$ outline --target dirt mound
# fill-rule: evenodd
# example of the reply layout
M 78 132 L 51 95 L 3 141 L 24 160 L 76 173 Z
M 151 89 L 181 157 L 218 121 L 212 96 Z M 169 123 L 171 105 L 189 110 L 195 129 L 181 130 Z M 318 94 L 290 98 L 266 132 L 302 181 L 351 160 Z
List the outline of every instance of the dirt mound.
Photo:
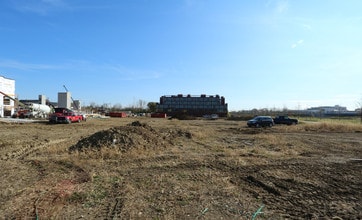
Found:
M 76 144 L 70 147 L 68 151 L 83 151 L 88 149 L 97 150 L 105 147 L 112 148 L 118 148 L 120 151 L 125 152 L 132 148 L 142 148 L 146 149 L 159 148 L 164 148 L 173 145 L 173 140 L 178 137 L 185 137 L 190 139 L 192 136 L 192 134 L 186 131 L 179 130 L 177 131 L 170 131 L 164 132 L 154 129 L 150 126 L 145 123 L 140 123 L 139 121 L 135 121 L 125 126 L 114 127 L 107 130 L 97 132 L 90 136 L 82 139 Z

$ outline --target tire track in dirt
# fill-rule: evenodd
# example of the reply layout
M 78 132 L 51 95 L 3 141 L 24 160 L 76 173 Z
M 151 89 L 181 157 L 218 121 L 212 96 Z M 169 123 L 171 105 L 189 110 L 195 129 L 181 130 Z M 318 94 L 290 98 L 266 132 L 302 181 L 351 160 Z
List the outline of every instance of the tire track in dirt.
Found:
M 97 218 L 100 219 L 107 219 L 105 220 L 112 219 L 122 219 L 122 212 L 124 205 L 124 198 L 116 198 L 109 201 L 108 201 L 103 205 L 101 206 L 104 207 L 100 210 L 98 210 Z
M 173 165 L 155 169 L 149 168 L 148 172 L 174 173 L 181 172 L 188 181 L 207 182 L 210 178 L 219 173 L 225 176 L 230 175 L 230 183 L 240 188 L 255 198 L 264 201 L 268 208 L 281 215 L 287 217 L 296 217 L 311 218 L 314 216 L 335 217 L 335 212 L 340 217 L 356 216 L 356 213 L 360 213 L 361 205 L 358 205 L 359 198 L 361 198 L 360 187 L 362 184 L 361 180 L 355 179 L 358 174 L 358 166 L 352 167 L 348 164 L 342 164 L 343 168 L 339 163 L 323 165 L 318 163 L 309 165 L 302 160 L 286 162 L 275 162 L 275 164 L 256 166 L 245 166 L 237 167 L 229 164 L 221 160 L 211 160 L 197 161 L 191 160 Z M 345 185 L 343 179 L 348 169 L 355 178 L 350 185 Z M 289 173 L 294 173 L 295 177 L 286 175 L 284 176 L 273 175 L 272 172 L 284 172 Z M 341 208 L 335 204 L 348 204 L 349 208 Z M 327 173 L 327 169 L 331 169 L 334 173 Z M 312 169 L 315 174 L 311 176 L 310 172 Z
M 7 154 L 4 157 L 0 158 L 0 160 L 7 161 L 13 159 L 23 159 L 27 156 L 36 152 L 42 149 L 68 141 L 70 140 L 68 139 L 59 139 L 57 140 L 51 140 L 44 144 L 40 144 L 36 146 L 35 145 L 37 144 L 30 144 L 23 147 L 22 148 Z
M 126 163 L 127 167 L 122 168 L 119 175 L 122 176 L 122 182 L 114 184 L 111 190 L 106 190 L 109 194 L 103 203 L 99 207 L 101 208 L 97 212 L 97 218 L 102 219 L 119 219 L 126 218 L 129 214 L 129 206 L 128 201 L 133 202 L 136 198 L 138 199 L 142 198 L 145 199 L 149 198 L 143 194 L 138 196 L 136 192 L 127 190 L 127 185 L 135 189 L 147 181 L 147 187 L 150 187 L 150 194 L 156 194 L 162 198 L 168 198 L 164 200 L 156 201 L 146 208 L 145 209 L 149 211 L 149 216 L 156 216 L 162 210 L 168 210 L 166 204 L 182 203 L 184 198 L 185 199 L 190 196 L 188 192 L 186 196 L 184 190 L 176 189 L 161 182 L 155 182 L 160 178 L 169 181 L 174 181 L 180 178 L 189 183 L 201 182 L 208 185 L 208 181 L 212 174 L 209 172 L 203 172 L 205 167 L 202 162 L 192 161 L 192 160 L 185 162 L 175 162 L 175 160 L 180 159 L 176 156 L 170 155 L 164 155 L 147 158 L 143 158 L 130 161 L 123 161 L 122 164 Z
M 73 194 L 80 190 L 80 185 L 91 180 L 89 173 L 82 168 L 70 162 L 56 161 L 51 164 L 46 163 L 44 164 L 40 161 L 31 161 L 33 165 L 37 167 L 39 174 L 41 178 L 30 187 L 21 190 L 15 198 L 6 203 L 17 203 L 17 208 L 6 210 L 4 214 L 6 219 L 49 219 L 57 215 L 65 208 L 69 198 L 71 198 Z M 53 173 L 49 169 L 63 170 L 67 174 L 63 176 L 60 174 L 55 177 L 49 174 Z
M 107 191 L 107 197 L 98 205 L 98 209 L 96 212 L 96 219 L 129 219 L 129 210 L 124 210 L 126 204 L 128 200 L 134 196 L 132 192 L 127 189 L 127 185 L 132 185 L 136 182 L 143 181 L 144 177 L 145 179 L 144 173 L 148 174 L 152 173 L 156 173 L 158 174 L 171 171 L 166 167 L 172 167 L 173 162 L 180 157 L 173 155 L 156 155 L 156 156 L 144 158 L 124 158 L 119 165 L 123 168 L 119 171 L 119 175 L 123 178 L 122 182 L 114 182 L 111 187 Z
M 358 167 L 351 166 L 350 164 L 319 164 L 319 163 L 308 165 L 302 161 L 292 161 L 254 167 L 234 167 L 227 164 L 222 161 L 218 163 L 217 167 L 225 172 L 229 172 L 232 177 L 231 181 L 236 185 L 243 188 L 257 199 L 261 199 L 269 209 L 274 210 L 273 212 L 289 218 L 297 217 L 308 218 L 320 217 L 333 218 L 337 212 L 339 217 L 348 219 L 348 216 L 361 216 L 361 206 L 359 202 L 362 197 L 360 188 L 362 181 L 357 177 L 361 175 Z M 282 172 L 292 173 L 296 176 L 286 177 L 289 175 L 281 176 L 273 175 L 273 173 L 279 173 Z M 345 178 L 349 178 L 349 184 L 346 184 Z M 313 169 L 313 175 L 310 173 Z
M 132 159 L 132 163 L 140 164 L 149 163 L 153 164 L 154 163 L 156 164 L 161 163 L 165 163 L 171 161 L 173 161 L 179 159 L 179 157 L 175 155 L 162 155 L 158 156 L 143 158 L 138 158 Z
M 111 205 L 108 213 L 106 217 L 106 219 L 111 219 L 120 218 L 122 213 L 122 209 L 124 205 L 123 203 L 124 203 L 123 199 L 119 198 L 116 198 L 114 204 L 112 204 L 112 207 Z

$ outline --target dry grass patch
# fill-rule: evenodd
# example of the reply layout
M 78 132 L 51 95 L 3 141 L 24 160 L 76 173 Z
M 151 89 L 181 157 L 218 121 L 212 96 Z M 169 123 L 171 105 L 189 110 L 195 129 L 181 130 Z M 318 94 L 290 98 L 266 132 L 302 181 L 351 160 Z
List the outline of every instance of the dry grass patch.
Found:
M 362 124 L 345 123 L 337 122 L 323 122 L 319 123 L 308 123 L 303 125 L 303 127 L 305 131 L 322 132 L 362 132 Z
M 286 136 L 276 133 L 262 134 L 264 133 L 255 135 L 255 143 L 254 150 L 251 152 L 257 152 L 258 154 L 270 157 L 275 157 L 275 156 L 279 157 L 288 156 L 299 155 L 298 151 L 302 148 L 303 144 L 287 137 Z
M 361 135 L 357 132 L 361 127 L 353 127 L 350 132 L 342 133 L 338 131 L 351 129 L 330 124 L 304 123 L 294 126 L 276 126 L 272 128 L 251 129 L 246 127 L 245 122 L 233 122 L 222 120 L 209 121 L 203 120 L 186 121 L 145 118 L 131 126 L 133 119 L 90 120 L 86 123 L 65 125 L 30 125 L 19 126 L 14 129 L 12 125 L 0 127 L 0 150 L 1 179 L 0 202 L 0 214 L 6 219 L 33 219 L 37 217 L 41 219 L 252 219 L 252 215 L 264 204 L 263 215 L 256 219 L 331 218 L 336 215 L 344 219 L 358 218 L 360 207 L 360 170 L 356 161 L 351 162 L 348 158 L 361 158 Z M 38 210 L 38 216 L 35 216 L 34 205 Z M 328 205 L 338 200 L 337 205 Z
M 362 124 L 355 123 L 353 122 L 334 120 L 325 120 L 327 121 L 315 122 L 301 122 L 297 125 L 293 126 L 278 125 L 272 128 L 278 132 L 286 133 L 291 132 L 342 132 L 340 133 L 346 132 L 344 133 L 353 132 L 362 132 Z

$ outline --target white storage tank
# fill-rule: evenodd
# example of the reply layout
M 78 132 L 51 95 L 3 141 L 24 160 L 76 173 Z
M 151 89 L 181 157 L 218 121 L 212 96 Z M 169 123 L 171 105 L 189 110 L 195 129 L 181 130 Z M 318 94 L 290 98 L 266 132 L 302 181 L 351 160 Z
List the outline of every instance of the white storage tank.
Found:
M 30 108 L 34 111 L 42 112 L 48 114 L 50 113 L 51 109 L 48 105 L 40 104 L 32 103 L 29 105 L 29 109 Z

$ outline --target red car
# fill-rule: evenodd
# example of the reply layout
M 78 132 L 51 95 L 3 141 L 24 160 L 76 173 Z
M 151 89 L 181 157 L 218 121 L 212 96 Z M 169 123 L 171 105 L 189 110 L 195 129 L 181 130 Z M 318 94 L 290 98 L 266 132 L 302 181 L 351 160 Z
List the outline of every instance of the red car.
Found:
M 50 123 L 67 123 L 80 122 L 83 120 L 83 116 L 78 114 L 75 112 L 69 109 L 65 108 L 54 108 L 55 112 L 54 113 L 50 115 L 49 120 Z

